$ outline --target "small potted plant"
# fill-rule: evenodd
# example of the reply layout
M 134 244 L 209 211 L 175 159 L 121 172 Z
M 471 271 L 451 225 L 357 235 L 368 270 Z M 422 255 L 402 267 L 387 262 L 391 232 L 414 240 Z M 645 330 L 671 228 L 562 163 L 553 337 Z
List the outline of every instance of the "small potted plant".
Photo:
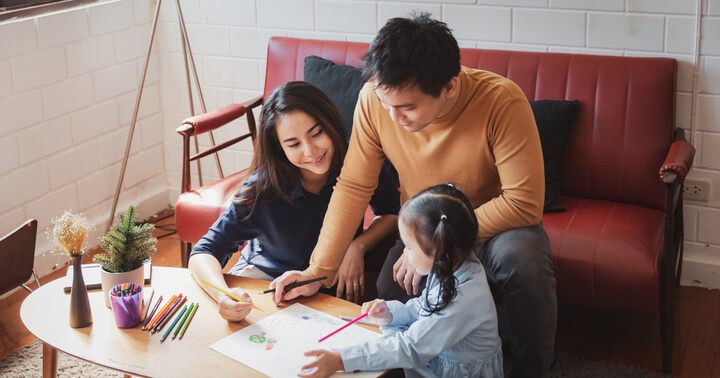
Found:
M 144 282 L 144 269 L 143 264 L 155 254 L 157 239 L 152 236 L 153 224 L 147 223 L 135 224 L 136 210 L 131 204 L 125 213 L 118 214 L 118 223 L 112 226 L 109 231 L 98 239 L 100 247 L 107 253 L 99 253 L 93 256 L 93 261 L 101 265 L 101 283 L 105 298 L 106 306 L 110 307 L 109 291 L 116 285 L 126 283 L 133 283 L 142 286 Z
M 87 235 L 92 228 L 90 222 L 81 214 L 74 214 L 66 210 L 61 217 L 52 220 L 54 227 L 52 233 L 52 240 L 56 245 L 67 253 L 70 258 L 73 265 L 73 279 L 71 287 L 69 323 L 72 328 L 80 328 L 88 326 L 93 322 L 87 291 L 84 281 L 81 264 L 84 253 L 84 246 Z

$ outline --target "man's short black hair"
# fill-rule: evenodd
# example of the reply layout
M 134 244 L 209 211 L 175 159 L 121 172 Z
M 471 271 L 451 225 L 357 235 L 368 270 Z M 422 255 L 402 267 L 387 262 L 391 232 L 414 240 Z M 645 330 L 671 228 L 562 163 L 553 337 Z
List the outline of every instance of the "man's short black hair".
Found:
M 400 89 L 417 85 L 422 92 L 433 97 L 438 97 L 443 87 L 460 72 L 460 51 L 456 40 L 445 23 L 432 19 L 429 13 L 412 14 L 410 18 L 392 18 L 380 30 L 374 39 L 368 51 L 364 54 L 362 72 L 364 81 L 374 80 L 378 87 L 383 86 L 394 89 Z

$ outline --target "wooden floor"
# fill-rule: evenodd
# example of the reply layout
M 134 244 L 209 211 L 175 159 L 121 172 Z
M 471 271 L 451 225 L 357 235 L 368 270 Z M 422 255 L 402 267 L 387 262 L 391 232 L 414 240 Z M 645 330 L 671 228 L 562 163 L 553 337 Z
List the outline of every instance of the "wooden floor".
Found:
M 557 352 L 588 360 L 601 361 L 614 365 L 631 366 L 653 372 L 661 372 L 659 329 L 659 320 L 638 316 L 605 312 L 564 305 L 560 305 L 556 346 Z M 720 291 L 694 287 L 681 287 L 677 293 L 673 371 L 673 376 L 720 378 L 720 358 L 718 352 L 720 344 Z M 16 348 L 36 340 L 22 324 L 19 314 L 22 301 L 29 293 L 21 289 L 0 301 L 0 358 Z M 158 252 L 153 258 L 153 265 L 179 267 L 179 241 L 175 233 L 159 238 Z M 169 213 L 148 220 L 158 225 L 156 236 L 170 233 L 162 228 L 173 229 L 173 216 L 155 221 Z M 64 268 L 42 279 L 43 283 L 64 276 Z M 90 262 L 90 257 L 85 257 L 84 263 Z

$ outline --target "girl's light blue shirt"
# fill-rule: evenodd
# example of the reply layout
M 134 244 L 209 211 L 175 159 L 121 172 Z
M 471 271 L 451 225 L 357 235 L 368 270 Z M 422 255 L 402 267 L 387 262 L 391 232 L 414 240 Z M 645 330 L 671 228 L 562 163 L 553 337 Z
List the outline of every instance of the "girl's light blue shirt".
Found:
M 465 262 L 455 273 L 457 281 L 457 294 L 453 301 L 439 313 L 426 316 L 425 293 L 429 291 L 429 302 L 434 303 L 438 300 L 439 282 L 431 275 L 428 280 L 429 284 L 420 297 L 411 299 L 405 304 L 398 301 L 387 301 L 388 306 L 394 318 L 389 326 L 381 327 L 384 337 L 339 350 L 346 371 L 373 371 L 394 368 L 405 368 L 425 377 L 503 377 L 501 342 L 499 337 L 496 310 L 483 268 L 475 258 Z

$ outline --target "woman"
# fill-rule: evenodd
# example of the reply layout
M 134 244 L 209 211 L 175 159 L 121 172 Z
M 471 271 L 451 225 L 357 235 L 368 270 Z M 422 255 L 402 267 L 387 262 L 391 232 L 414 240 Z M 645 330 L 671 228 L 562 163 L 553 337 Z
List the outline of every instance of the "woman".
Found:
M 248 241 L 237 264 L 228 273 L 271 281 L 286 271 L 306 268 L 319 234 L 332 191 L 343 162 L 347 148 L 342 118 L 331 101 L 321 90 L 309 83 L 297 81 L 287 83 L 275 89 L 265 101 L 255 141 L 251 172 L 230 206 L 193 248 L 188 265 L 195 279 L 218 304 L 220 315 L 229 321 L 241 321 L 252 309 L 252 299 L 240 288 L 229 289 L 247 302 L 235 302 L 227 296 L 201 283 L 204 280 L 223 289 L 228 289 L 222 274 L 223 267 L 243 242 Z M 345 290 L 347 299 L 358 301 L 364 288 L 364 253 L 397 229 L 397 213 L 399 209 L 399 193 L 389 174 L 384 170 L 380 173 L 378 185 L 371 202 L 376 218 L 365 233 L 360 226 L 345 256 L 335 281 L 338 285 L 337 293 L 340 297 Z

